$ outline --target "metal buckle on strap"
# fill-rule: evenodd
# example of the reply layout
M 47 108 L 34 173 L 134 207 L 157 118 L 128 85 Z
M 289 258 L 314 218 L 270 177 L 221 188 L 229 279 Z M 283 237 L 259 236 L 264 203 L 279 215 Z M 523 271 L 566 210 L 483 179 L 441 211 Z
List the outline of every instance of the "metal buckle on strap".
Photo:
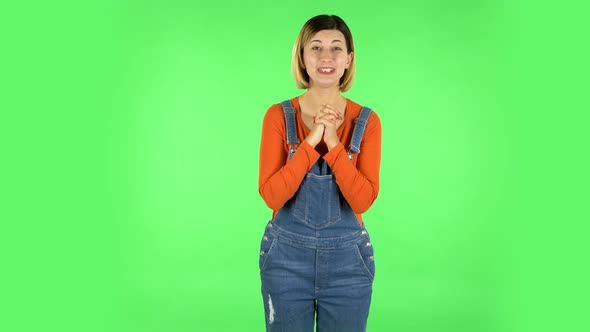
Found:
M 290 145 L 289 148 L 289 159 L 291 158 L 296 151 L 298 147 L 298 145 Z

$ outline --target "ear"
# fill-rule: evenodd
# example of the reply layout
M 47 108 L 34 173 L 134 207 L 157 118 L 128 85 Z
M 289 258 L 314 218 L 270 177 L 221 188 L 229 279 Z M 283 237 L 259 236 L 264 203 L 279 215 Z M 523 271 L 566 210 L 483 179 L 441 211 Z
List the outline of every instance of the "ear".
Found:
M 350 52 L 347 57 L 347 62 L 345 68 L 346 69 L 350 68 L 349 67 L 352 62 L 354 56 L 354 52 Z

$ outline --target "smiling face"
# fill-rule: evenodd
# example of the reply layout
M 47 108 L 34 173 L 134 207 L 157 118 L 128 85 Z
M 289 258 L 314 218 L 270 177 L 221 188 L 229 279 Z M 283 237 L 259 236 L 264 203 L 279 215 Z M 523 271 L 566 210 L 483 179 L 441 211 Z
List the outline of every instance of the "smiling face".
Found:
M 344 35 L 338 30 L 321 30 L 314 35 L 304 47 L 303 54 L 303 60 L 306 72 L 309 76 L 309 87 L 339 87 L 341 78 L 344 74 L 345 70 L 349 68 L 352 60 L 353 54 L 348 52 Z

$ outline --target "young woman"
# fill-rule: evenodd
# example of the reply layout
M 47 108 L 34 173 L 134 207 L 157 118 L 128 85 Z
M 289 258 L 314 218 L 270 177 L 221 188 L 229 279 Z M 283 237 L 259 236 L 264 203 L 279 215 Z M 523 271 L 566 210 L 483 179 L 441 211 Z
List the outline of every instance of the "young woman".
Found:
M 314 325 L 321 332 L 365 331 L 370 306 L 375 266 L 372 246 L 361 216 L 373 203 L 378 195 L 381 146 L 381 123 L 375 112 L 344 97 L 341 93 L 350 89 L 355 75 L 355 60 L 353 40 L 350 30 L 341 18 L 331 15 L 321 15 L 312 18 L 304 25 L 297 38 L 293 49 L 292 70 L 298 87 L 306 90 L 304 94 L 270 107 L 264 117 L 260 152 L 259 193 L 273 212 L 272 219 L 267 225 L 262 239 L 259 263 L 267 331 L 286 331 L 299 332 L 314 331 Z

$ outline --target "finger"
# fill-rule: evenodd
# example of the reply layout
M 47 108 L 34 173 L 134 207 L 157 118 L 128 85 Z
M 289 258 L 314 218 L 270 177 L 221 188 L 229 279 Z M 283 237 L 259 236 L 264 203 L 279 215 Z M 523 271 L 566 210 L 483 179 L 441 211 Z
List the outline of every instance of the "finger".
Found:
M 315 120 L 316 122 L 320 120 L 326 120 L 331 122 L 335 122 L 339 119 L 337 117 L 331 114 L 324 114 L 326 115 L 321 115 L 317 116 Z
M 327 104 L 322 104 L 323 107 L 329 109 L 336 111 L 338 110 L 333 106 L 330 104 L 325 103 Z
M 318 118 L 319 117 L 327 117 L 331 116 L 335 118 L 339 118 L 341 115 L 338 113 L 334 111 L 330 110 L 323 110 L 316 114 Z
M 323 118 L 330 118 L 340 120 L 342 119 L 342 116 L 340 114 L 331 112 L 321 112 L 323 113 L 319 113 L 317 117 L 318 118 L 322 117 Z
M 334 116 L 330 115 L 317 115 L 312 117 L 313 125 L 316 125 L 322 122 L 321 120 L 332 122 L 336 122 L 336 118 Z
M 334 127 L 336 124 L 336 120 L 332 120 L 324 118 L 319 118 L 317 119 L 316 120 L 316 125 L 320 124 L 325 126 L 328 127 Z
M 342 113 L 335 109 L 335 108 L 328 104 L 323 104 L 321 110 L 320 108 L 320 112 L 325 113 L 333 114 L 335 116 L 340 119 L 342 119 Z
M 332 113 L 336 114 L 339 113 L 338 110 L 328 104 L 323 104 L 321 108 L 320 107 L 320 111 Z

